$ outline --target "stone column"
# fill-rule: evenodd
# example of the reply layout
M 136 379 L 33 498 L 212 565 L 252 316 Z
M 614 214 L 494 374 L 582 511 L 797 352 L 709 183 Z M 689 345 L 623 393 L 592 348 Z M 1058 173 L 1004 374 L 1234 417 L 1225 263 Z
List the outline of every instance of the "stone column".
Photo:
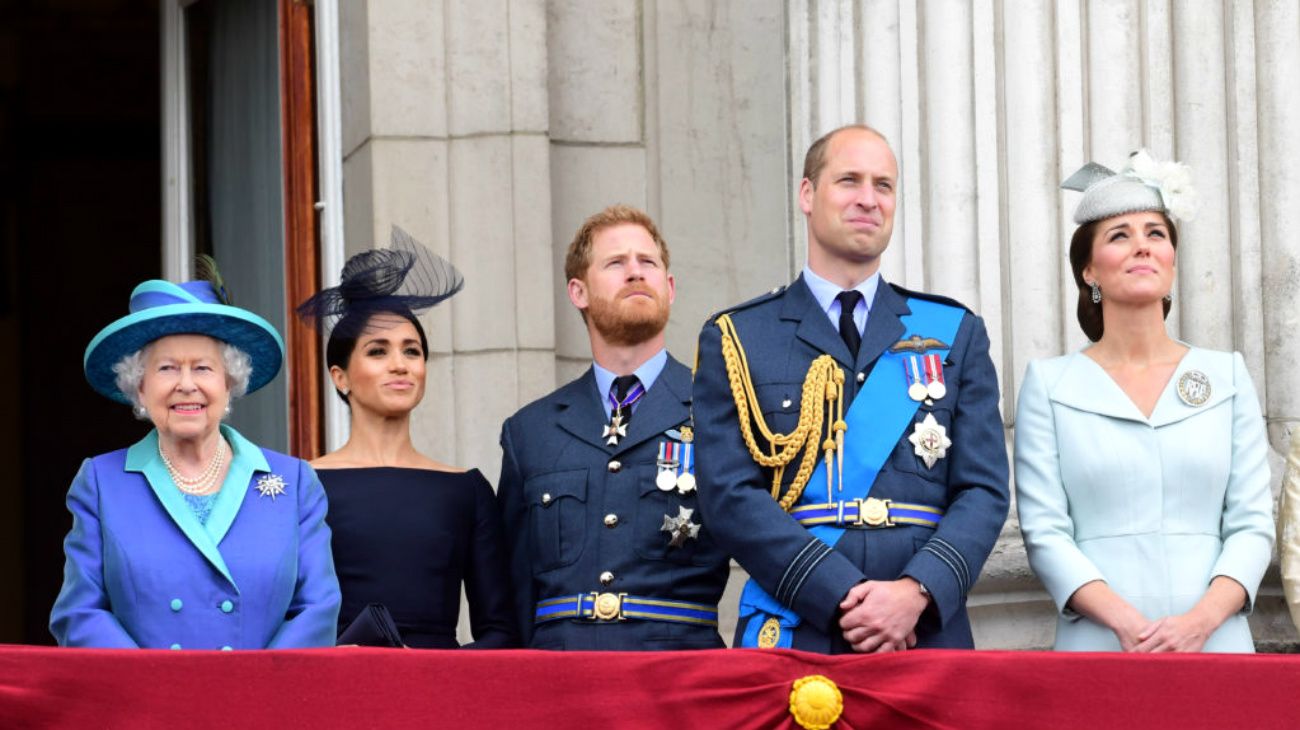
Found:
M 811 139 L 840 124 L 862 120 L 886 132 L 899 156 L 902 181 L 895 236 L 881 269 L 887 278 L 959 298 L 986 316 L 1003 387 L 1004 419 L 1012 430 L 1016 392 L 1027 361 L 1077 349 L 1085 342 L 1075 321 L 1075 292 L 1067 255 L 1076 195 L 1058 190 L 1059 181 L 1091 159 L 1116 168 L 1138 147 L 1192 164 L 1202 202 L 1199 218 L 1182 226 L 1175 308 L 1169 319 L 1169 332 L 1201 346 L 1242 351 L 1255 381 L 1269 425 L 1271 462 L 1276 468 L 1289 431 L 1300 417 L 1299 339 L 1300 244 L 1291 232 L 1300 222 L 1300 145 L 1293 131 L 1300 123 L 1300 102 L 1293 92 L 1300 80 L 1300 0 L 1260 3 L 1238 0 L 1212 8 L 1192 0 L 1063 0 L 1053 3 L 975 1 L 967 3 L 818 0 L 793 0 L 788 6 L 790 160 L 799 160 Z M 1054 611 L 1027 565 L 1014 513 L 970 600 L 978 645 L 1003 648 L 1040 647 L 1050 644 Z M 1278 601 L 1276 579 L 1271 572 L 1252 620 L 1262 646 L 1296 641 Z M 802 252 L 801 229 L 792 226 L 794 241 Z
M 494 482 L 499 469 L 499 424 L 521 404 L 550 391 L 555 384 L 550 230 L 551 194 L 548 149 L 546 18 L 542 5 L 534 0 L 386 0 L 343 3 L 341 19 L 345 198 L 348 253 L 387 244 L 391 225 L 397 224 L 458 267 L 467 278 L 464 291 L 423 318 L 431 347 L 427 394 L 411 425 L 417 447 L 436 459 L 467 467 L 479 467 Z

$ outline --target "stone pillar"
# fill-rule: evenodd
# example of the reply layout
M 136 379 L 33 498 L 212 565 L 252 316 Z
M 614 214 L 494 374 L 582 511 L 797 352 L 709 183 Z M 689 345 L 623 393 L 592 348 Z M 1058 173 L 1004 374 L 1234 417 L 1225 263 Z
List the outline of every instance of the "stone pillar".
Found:
M 467 278 L 464 291 L 423 318 L 431 347 L 427 395 L 414 416 L 412 431 L 417 447 L 434 458 L 461 466 L 481 468 L 494 482 L 499 469 L 498 433 L 501 421 L 521 404 L 550 391 L 555 384 L 550 227 L 546 19 L 543 7 L 533 0 L 387 0 L 342 4 L 341 26 L 345 197 L 348 252 L 387 245 L 391 225 L 400 225 L 431 249 L 452 261 Z
M 902 178 L 896 234 L 881 269 L 887 278 L 961 299 L 986 317 L 1002 382 L 1005 421 L 1012 434 L 1015 397 L 1027 361 L 1077 349 L 1085 341 L 1075 321 L 1075 292 L 1067 255 L 1076 195 L 1058 190 L 1059 182 L 1089 159 L 1118 168 L 1132 150 L 1145 146 L 1160 158 L 1176 157 L 1192 165 L 1203 205 L 1197 220 L 1182 225 L 1175 309 L 1169 319 L 1170 332 L 1200 346 L 1242 351 L 1254 378 L 1269 425 L 1275 489 L 1287 434 L 1299 417 L 1300 381 L 1293 373 L 1300 351 L 1295 334 L 1300 324 L 1300 244 L 1289 232 L 1300 223 L 1300 144 L 1292 132 L 1300 122 L 1300 103 L 1293 92 L 1300 80 L 1300 0 L 1259 3 L 1239 0 L 1219 9 L 1181 0 L 1061 0 L 1057 3 L 929 2 L 794 0 L 788 4 L 790 160 L 799 160 L 811 139 L 840 124 L 862 120 L 886 132 L 898 154 Z M 1028 567 L 1014 512 L 970 600 L 978 646 L 1008 648 L 1044 647 L 1052 641 L 1053 608 Z M 1275 574 L 1269 573 L 1253 621 L 1261 646 L 1295 642 L 1295 633 L 1281 611 Z M 802 254 L 801 226 L 791 227 Z

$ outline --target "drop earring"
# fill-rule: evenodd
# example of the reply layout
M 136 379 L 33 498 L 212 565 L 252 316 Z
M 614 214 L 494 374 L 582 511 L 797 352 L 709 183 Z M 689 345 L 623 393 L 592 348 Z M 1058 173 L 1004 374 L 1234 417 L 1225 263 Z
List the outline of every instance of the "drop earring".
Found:
M 1090 282 L 1091 292 L 1091 301 L 1095 304 L 1099 304 L 1102 300 L 1102 295 L 1101 290 L 1096 281 Z

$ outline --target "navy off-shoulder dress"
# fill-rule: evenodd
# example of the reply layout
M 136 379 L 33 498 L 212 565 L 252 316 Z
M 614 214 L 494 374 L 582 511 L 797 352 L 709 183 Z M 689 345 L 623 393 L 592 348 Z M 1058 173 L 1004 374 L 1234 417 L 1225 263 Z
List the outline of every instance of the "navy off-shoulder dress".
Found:
M 332 549 L 342 594 L 339 628 L 344 629 L 368 603 L 381 603 L 388 608 L 406 645 L 417 648 L 457 648 L 456 631 L 463 582 L 468 600 L 474 642 L 468 648 L 503 648 L 517 645 L 512 613 L 512 599 L 502 529 L 491 486 L 478 470 L 459 473 L 407 468 L 377 467 L 369 468 L 322 469 L 317 472 L 328 497 L 327 521 L 332 531 Z

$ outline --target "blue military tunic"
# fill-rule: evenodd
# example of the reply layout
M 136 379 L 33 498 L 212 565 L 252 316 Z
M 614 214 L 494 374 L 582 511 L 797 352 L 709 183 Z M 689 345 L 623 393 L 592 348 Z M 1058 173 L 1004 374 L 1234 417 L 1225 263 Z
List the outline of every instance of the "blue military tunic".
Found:
M 695 491 L 663 490 L 656 483 L 661 444 L 680 444 L 690 421 L 691 372 L 669 356 L 663 369 L 638 404 L 625 436 L 611 447 L 603 433 L 610 416 L 592 370 L 544 398 L 525 407 L 505 422 L 501 436 L 503 459 L 498 498 L 510 545 L 512 578 L 516 592 L 516 615 L 525 646 L 544 649 L 618 650 L 714 648 L 723 646 L 714 620 L 694 620 L 715 610 L 728 576 L 728 561 L 715 544 L 708 523 L 701 524 Z M 680 602 L 685 620 L 634 618 L 635 608 L 607 621 L 595 617 L 593 603 L 598 597 L 624 595 L 672 612 Z M 673 534 L 664 530 L 665 518 L 679 518 L 686 509 L 699 531 L 672 546 Z M 538 603 L 546 610 L 563 612 L 569 606 L 579 610 L 556 620 L 538 621 Z
M 694 414 L 700 454 L 697 467 L 702 514 L 722 548 L 735 557 L 765 591 L 800 619 L 793 647 L 825 652 L 849 651 L 838 629 L 838 604 L 853 585 L 866 579 L 891 580 L 910 575 L 926 587 L 934 599 L 916 627 L 919 646 L 968 647 L 973 643 L 964 601 L 1004 523 L 1009 500 L 1005 443 L 998 408 L 998 386 L 983 322 L 964 309 L 943 366 L 947 393 L 919 407 L 881 467 L 870 492 L 872 497 L 929 506 L 945 512 L 939 525 L 903 524 L 886 529 L 847 529 L 831 549 L 783 510 L 771 496 L 771 471 L 756 464 L 741 436 L 736 408 L 721 352 L 721 333 L 714 318 L 702 330 L 694 392 Z M 879 281 L 856 359 L 850 357 L 847 347 L 801 277 L 790 286 L 731 310 L 730 315 L 747 356 L 751 380 L 766 423 L 774 433 L 791 433 L 798 423 L 803 382 L 813 359 L 829 353 L 845 373 L 844 407 L 846 412 L 883 353 L 904 335 L 909 296 L 961 307 L 952 301 L 913 293 Z M 909 437 L 927 417 L 932 415 L 952 442 L 944 457 L 927 466 Z M 783 490 L 797 472 L 793 465 L 785 470 Z M 896 375 L 899 389 L 909 385 L 902 371 Z M 736 638 L 745 635 L 747 620 L 741 619 Z M 854 448 L 852 432 L 845 450 Z

